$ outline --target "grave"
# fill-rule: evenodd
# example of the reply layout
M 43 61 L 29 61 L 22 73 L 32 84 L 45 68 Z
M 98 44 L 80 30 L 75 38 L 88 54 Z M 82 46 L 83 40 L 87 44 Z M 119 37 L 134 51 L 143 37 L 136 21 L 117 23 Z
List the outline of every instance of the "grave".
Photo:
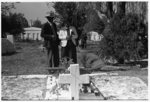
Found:
M 81 84 L 85 83 L 89 83 L 91 81 L 94 83 L 97 88 L 103 95 L 105 97 L 109 100 L 147 100 L 148 98 L 148 89 L 146 84 L 140 79 L 136 77 L 122 76 L 120 76 L 114 73 L 101 73 L 81 75 L 79 73 L 79 69 L 78 65 L 73 65 L 69 66 L 70 74 L 60 74 L 59 76 L 49 75 L 20 75 L 16 77 L 17 76 L 2 76 L 2 100 L 72 100 L 72 96 L 75 100 L 102 100 L 104 99 L 100 96 L 94 96 L 96 95 L 89 92 L 87 93 L 82 93 L 78 90 L 81 89 Z
M 87 100 L 94 99 L 98 100 L 103 99 L 114 100 L 133 99 L 144 100 L 148 99 L 148 94 L 147 85 L 140 79 L 136 77 L 122 76 L 118 76 L 118 74 L 116 73 L 108 73 L 110 74 L 105 73 L 89 74 L 83 75 L 79 75 L 79 66 L 76 64 L 69 66 L 70 72 L 70 74 L 60 74 L 57 82 L 60 84 L 70 84 L 70 86 L 67 97 L 65 98 L 71 100 L 71 99 L 78 100 L 82 100 L 86 99 Z M 104 97 L 98 96 L 92 96 L 92 94 L 82 94 L 79 92 L 79 88 L 80 84 L 89 83 L 91 80 L 95 85 L 95 86 L 103 96 Z M 58 96 L 57 99 L 62 99 L 62 98 Z M 56 97 L 55 98 L 56 100 Z
M 1 99 L 4 100 L 17 100 L 21 101 L 26 100 L 44 100 L 43 93 L 44 89 L 45 91 L 46 79 L 47 75 L 18 75 L 20 76 L 15 77 L 17 76 L 2 76 L 2 90 Z
M 13 44 L 14 44 L 14 36 L 12 35 L 7 35 L 7 39 Z
M 92 76 L 91 80 L 94 82 L 103 95 L 107 97 L 108 100 L 147 100 L 148 98 L 148 88 L 146 84 L 140 79 L 136 77 L 124 76 L 102 76 L 96 75 L 98 76 Z
M 7 38 L 2 38 L 2 54 L 11 54 L 15 52 L 16 52 L 16 50 L 14 44 L 10 42 Z
M 59 77 L 58 83 L 61 84 L 70 84 L 71 90 L 70 89 L 71 93 L 71 99 L 74 100 L 79 100 L 79 84 L 89 84 L 90 79 L 89 81 L 89 75 L 80 75 L 79 69 L 79 65 L 77 64 L 72 64 L 72 66 L 71 64 L 69 68 L 70 70 L 70 74 L 60 74 Z

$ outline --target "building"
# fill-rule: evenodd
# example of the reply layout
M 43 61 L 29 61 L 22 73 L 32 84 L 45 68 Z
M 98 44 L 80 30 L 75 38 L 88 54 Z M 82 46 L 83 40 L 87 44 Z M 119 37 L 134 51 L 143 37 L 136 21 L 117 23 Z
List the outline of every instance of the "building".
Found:
M 102 41 L 100 40 L 104 37 L 103 36 L 102 34 L 98 34 L 97 32 L 92 31 L 87 34 L 88 40 L 93 41 Z
M 42 39 L 40 35 L 41 33 L 41 28 L 33 27 L 26 27 L 28 28 L 24 28 L 24 32 L 25 33 L 21 34 L 21 39 L 25 40 L 29 39 L 27 40 L 41 40 Z

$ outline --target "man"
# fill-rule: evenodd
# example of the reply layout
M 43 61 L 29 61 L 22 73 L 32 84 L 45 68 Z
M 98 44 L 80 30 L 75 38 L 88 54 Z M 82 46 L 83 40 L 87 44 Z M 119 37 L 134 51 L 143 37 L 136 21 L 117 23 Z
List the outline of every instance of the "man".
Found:
M 83 33 L 81 37 L 81 45 L 82 49 L 85 49 L 86 47 L 87 36 L 86 33 Z
M 58 38 L 56 25 L 53 21 L 54 17 L 54 14 L 52 13 L 49 14 L 51 15 L 46 16 L 47 20 L 48 20 L 47 23 L 44 24 L 41 32 L 41 37 L 45 38 L 44 39 L 44 48 L 45 46 L 47 50 L 48 66 L 51 67 L 58 67 L 59 65 L 59 51 L 58 47 L 59 43 L 59 39 Z
M 66 26 L 61 29 L 65 31 L 61 33 L 61 30 L 59 34 L 59 38 L 61 41 L 61 54 L 62 58 L 68 58 L 72 59 L 73 63 L 77 63 L 77 55 L 76 48 L 77 44 L 76 40 L 78 37 L 77 31 L 76 31 L 75 27 L 71 26 L 70 25 L 69 23 L 65 25 Z

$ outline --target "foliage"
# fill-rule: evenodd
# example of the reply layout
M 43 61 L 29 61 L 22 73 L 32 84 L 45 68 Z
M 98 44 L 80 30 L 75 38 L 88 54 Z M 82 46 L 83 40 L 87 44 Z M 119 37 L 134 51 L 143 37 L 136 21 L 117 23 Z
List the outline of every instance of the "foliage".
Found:
M 3 2 L 2 1 L 1 6 L 2 15 L 6 15 L 9 14 L 11 9 L 15 9 L 14 3 L 11 3 Z
M 131 8 L 134 9 L 138 7 L 142 10 L 146 10 L 147 5 L 146 7 L 141 5 L 145 4 L 144 2 L 140 3 L 141 7 L 138 6 L 138 3 L 133 3 L 136 5 L 132 6 L 131 6 L 129 2 L 115 2 L 117 3 L 111 2 L 77 2 L 72 4 L 74 6 L 66 6 L 68 5 L 66 4 L 71 5 L 71 2 L 60 2 L 54 4 L 54 7 L 57 13 L 60 14 L 64 23 L 69 22 L 77 27 L 78 31 L 82 31 L 79 33 L 83 33 L 88 32 L 93 30 L 101 34 L 104 30 L 104 38 L 101 42 L 100 45 L 100 49 L 99 53 L 101 54 L 100 56 L 107 59 L 111 58 L 113 59 L 117 59 L 119 63 L 124 63 L 125 60 L 134 59 L 138 59 L 146 52 L 147 54 L 147 43 L 148 41 L 146 37 L 145 37 L 147 33 L 145 29 L 147 27 L 145 18 L 147 16 L 143 16 L 143 20 L 139 19 L 142 17 L 136 12 L 132 13 L 134 12 L 127 11 L 127 8 Z M 132 14 L 127 14 L 130 13 Z
M 53 7 L 54 7 L 56 12 L 61 16 L 61 21 L 64 23 L 68 23 L 68 22 L 72 25 L 76 27 L 80 38 L 81 33 L 86 32 L 92 31 L 96 31 L 100 33 L 103 31 L 105 26 L 102 20 L 100 19 L 95 11 L 95 6 L 96 6 L 98 5 L 94 5 L 97 3 L 83 2 L 56 2 Z
M 15 34 L 19 34 L 19 33 L 23 32 L 23 28 L 28 26 L 28 22 L 27 21 L 25 17 L 24 19 L 24 15 L 20 13 L 16 14 L 18 13 L 15 13 L 11 15 L 10 16 L 11 28 L 10 33 L 11 33 L 15 35 Z
M 11 12 L 9 15 L 3 15 L 2 18 L 2 32 L 3 34 L 7 32 L 11 34 L 16 35 L 21 34 L 19 33 L 23 32 L 23 28 L 26 27 L 28 27 L 28 23 L 26 19 L 23 14 L 19 13 L 18 14 L 16 13 L 12 14 Z
M 3 2 L 1 3 L 2 15 L 1 13 L 2 17 L 2 37 L 4 37 L 6 32 L 10 33 L 14 35 L 17 35 L 21 33 L 22 31 L 23 33 L 23 27 L 27 27 L 28 26 L 28 22 L 22 13 L 16 13 L 12 14 L 11 11 L 13 9 L 15 9 L 15 7 L 14 3 Z
M 111 19 L 110 23 L 105 30 L 103 34 L 104 34 L 104 38 L 100 43 L 100 49 L 101 57 L 108 59 L 111 57 L 115 58 L 119 63 L 124 63 L 125 60 L 135 59 L 135 60 L 140 58 L 139 53 L 142 48 L 143 50 L 143 44 L 141 43 L 140 42 L 139 38 L 139 34 L 142 29 L 143 29 L 140 25 L 141 21 L 136 14 L 129 14 L 125 15 L 119 14 L 115 14 L 115 16 Z M 140 45 L 138 44 L 140 43 Z
M 2 38 L 6 37 L 5 36 L 5 34 L 4 33 L 9 31 L 10 30 L 9 25 L 10 25 L 9 20 L 9 16 L 3 15 L 2 16 Z
M 34 21 L 33 20 L 33 25 L 31 26 L 36 27 L 37 27 L 41 28 L 42 26 L 42 24 L 40 20 L 38 19 Z
M 79 9 L 80 5 L 79 7 L 79 3 L 75 2 L 57 2 L 53 4 L 55 5 L 54 6 L 56 13 L 60 14 L 59 15 L 60 20 L 61 18 L 62 26 L 67 23 L 69 23 L 73 26 L 75 26 L 79 35 L 80 36 L 83 30 L 83 28 L 86 22 L 86 19 L 85 8 L 83 9 Z
M 64 23 L 71 23 L 69 24 L 73 25 L 73 19 L 75 15 L 76 11 L 75 13 L 76 7 L 76 3 L 74 2 L 55 2 L 53 6 L 55 10 L 61 17 L 61 21 Z
M 84 33 L 90 32 L 91 31 L 95 31 L 99 33 L 102 33 L 103 29 L 104 31 L 105 25 L 105 21 L 102 20 L 98 13 L 101 13 L 98 11 L 101 11 L 100 6 L 101 8 L 102 2 L 79 2 L 78 5 L 78 9 L 76 10 L 84 12 L 85 18 L 84 16 L 85 22 L 82 26 L 83 26 Z
M 85 32 L 95 31 L 99 33 L 100 35 L 102 33 L 105 27 L 104 23 L 98 16 L 94 10 L 92 10 L 92 12 L 88 15 L 87 20 L 88 21 L 85 25 L 84 28 Z
M 72 20 L 76 23 L 74 23 L 77 29 L 79 36 L 80 38 L 81 36 L 81 34 L 84 33 L 84 27 L 87 21 L 86 9 L 85 11 L 85 9 L 79 10 L 78 5 L 77 8 L 77 17 L 73 19 L 75 20 Z

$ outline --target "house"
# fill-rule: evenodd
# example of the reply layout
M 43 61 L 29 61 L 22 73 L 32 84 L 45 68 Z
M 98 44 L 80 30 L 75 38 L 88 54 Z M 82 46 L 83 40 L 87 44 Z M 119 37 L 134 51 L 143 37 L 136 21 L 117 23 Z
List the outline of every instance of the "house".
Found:
M 29 39 L 27 40 L 42 40 L 41 35 L 40 37 L 41 32 L 41 28 L 33 27 L 26 27 L 28 28 L 24 28 L 24 33 L 21 34 L 21 39 L 25 40 Z
M 87 35 L 88 39 L 88 40 L 93 41 L 101 41 L 101 40 L 103 37 L 103 35 L 101 34 L 96 33 L 98 32 L 91 31 L 90 33 L 89 31 Z

